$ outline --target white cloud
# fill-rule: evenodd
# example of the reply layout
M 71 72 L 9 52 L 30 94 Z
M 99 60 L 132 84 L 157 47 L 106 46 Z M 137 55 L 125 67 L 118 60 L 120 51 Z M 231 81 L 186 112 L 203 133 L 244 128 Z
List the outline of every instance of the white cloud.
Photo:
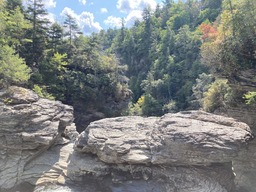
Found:
M 118 0 L 116 7 L 122 12 L 127 13 L 133 12 L 131 11 L 136 10 L 142 10 L 146 7 L 151 7 L 151 9 L 155 9 L 155 8 L 157 4 L 155 0 Z
M 126 18 L 125 19 L 125 23 L 126 27 L 129 27 L 133 25 L 135 20 L 142 20 L 142 15 L 143 11 L 146 7 L 150 7 L 154 11 L 157 5 L 157 4 L 155 0 L 118 0 L 117 3 L 116 7 L 122 12 L 127 14 Z
M 86 4 L 86 0 L 79 0 L 79 2 L 81 2 L 84 6 Z
M 42 0 L 42 2 L 44 5 L 46 9 L 53 8 L 55 8 L 57 3 L 55 0 Z M 27 0 L 22 0 L 24 6 L 26 7 L 30 4 L 32 3 Z
M 136 20 L 142 20 L 142 11 L 140 10 L 134 10 L 130 12 L 125 19 L 125 25 L 128 27 L 132 26 Z
M 108 12 L 107 8 L 101 8 L 100 12 L 101 10 L 101 13 L 107 13 Z
M 51 23 L 54 23 L 56 21 L 55 16 L 56 15 L 52 13 L 48 13 L 46 17 Z
M 78 20 L 79 16 L 70 8 L 69 7 L 65 7 L 60 14 L 61 16 L 65 17 L 65 15 L 69 15 L 75 19 Z
M 122 25 L 122 19 L 119 17 L 109 16 L 105 21 L 104 19 L 104 23 L 111 28 L 120 28 Z
M 55 8 L 56 6 L 56 1 L 52 0 L 44 0 L 42 1 L 44 4 L 46 9 L 47 8 Z
M 94 17 L 93 13 L 87 12 L 82 12 L 81 14 L 77 14 L 71 9 L 67 7 L 65 7 L 61 13 L 60 15 L 62 16 L 66 16 L 64 15 L 68 14 L 74 18 L 76 20 L 79 27 L 79 28 L 83 30 L 84 34 L 91 34 L 93 32 L 98 32 L 103 29 L 102 28 L 99 23 L 94 21 Z

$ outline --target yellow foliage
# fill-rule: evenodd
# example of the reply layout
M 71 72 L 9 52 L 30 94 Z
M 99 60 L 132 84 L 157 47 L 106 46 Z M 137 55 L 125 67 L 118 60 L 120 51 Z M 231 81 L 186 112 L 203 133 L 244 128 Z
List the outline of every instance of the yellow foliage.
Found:
M 228 84 L 226 79 L 219 79 L 212 83 L 212 84 L 206 93 L 205 93 L 203 101 L 203 106 L 204 110 L 209 112 L 213 112 L 217 109 L 225 106 L 225 102 L 229 99 L 227 98 L 229 95 L 231 90 Z

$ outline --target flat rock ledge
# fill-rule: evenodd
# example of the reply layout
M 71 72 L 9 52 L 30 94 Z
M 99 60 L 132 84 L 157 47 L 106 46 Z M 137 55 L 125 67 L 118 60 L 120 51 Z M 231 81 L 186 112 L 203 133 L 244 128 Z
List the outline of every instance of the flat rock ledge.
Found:
M 248 143 L 253 137 L 247 124 L 239 122 L 234 119 L 216 115 L 200 111 L 188 111 L 175 114 L 167 114 L 159 118 L 155 117 L 144 118 L 136 116 L 130 117 L 121 117 L 105 119 L 94 122 L 89 125 L 85 131 L 81 133 L 76 141 L 75 146 L 76 151 L 96 154 L 99 159 L 106 163 L 111 163 L 120 164 L 125 163 L 129 164 L 180 165 L 209 165 L 215 163 L 224 163 L 231 162 L 238 157 L 240 151 L 246 149 Z

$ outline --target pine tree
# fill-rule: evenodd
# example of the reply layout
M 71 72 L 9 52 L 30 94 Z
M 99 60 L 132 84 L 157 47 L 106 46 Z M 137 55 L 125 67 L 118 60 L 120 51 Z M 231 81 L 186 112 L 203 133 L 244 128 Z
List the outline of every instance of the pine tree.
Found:
M 70 14 L 66 14 L 65 17 L 66 17 L 64 23 L 64 28 L 66 28 L 66 31 L 65 36 L 69 38 L 69 43 L 71 47 L 72 44 L 72 40 L 77 34 L 81 34 L 81 33 L 78 26 L 77 22 Z
M 48 32 L 48 36 L 49 40 L 48 47 L 53 50 L 54 53 L 58 52 L 57 51 L 57 46 L 60 45 L 61 45 L 62 41 L 63 33 L 63 29 L 59 24 L 55 22 L 56 23 L 53 23 L 50 27 L 49 31 Z
M 24 56 L 29 66 L 38 67 L 41 60 L 43 59 L 46 42 L 47 33 L 49 21 L 46 18 L 47 14 L 48 14 L 45 8 L 42 0 L 28 0 L 27 17 L 29 18 L 27 18 L 32 24 L 32 29 L 28 30 L 27 33 L 27 38 L 31 39 L 31 43 L 27 43 L 26 46 L 26 53 L 24 53 Z
M 22 4 L 22 0 L 7 0 L 6 2 L 6 6 L 5 7 L 7 11 L 11 11 L 10 10 L 12 11 L 16 9 L 16 8 L 20 8 L 21 12 L 25 11 L 24 10 L 24 8 Z

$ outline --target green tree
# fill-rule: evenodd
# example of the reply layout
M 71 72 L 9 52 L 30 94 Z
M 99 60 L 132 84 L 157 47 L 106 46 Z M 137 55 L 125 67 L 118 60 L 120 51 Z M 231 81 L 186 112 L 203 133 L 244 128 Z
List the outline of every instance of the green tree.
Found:
M 49 38 L 48 43 L 48 47 L 50 50 L 51 48 L 54 53 L 58 52 L 57 51 L 58 45 L 59 47 L 62 43 L 63 33 L 63 28 L 56 22 L 54 23 L 53 23 L 50 27 L 48 31 L 48 38 Z
M 160 103 L 153 97 L 149 94 L 146 94 L 144 98 L 144 102 L 142 106 L 142 109 L 143 115 L 150 116 L 158 115 L 158 116 L 163 114 L 162 107 Z
M 21 85 L 27 82 L 29 78 L 30 70 L 26 64 L 25 64 L 24 60 L 19 57 L 12 48 L 6 45 L 2 46 L 1 45 L 0 54 L 0 87 L 2 86 L 6 86 L 14 84 L 17 85 Z
M 6 1 L 6 6 L 5 7 L 7 11 L 12 11 L 18 8 L 22 11 L 20 12 L 23 12 L 23 9 L 22 0 L 10 0 Z
M 32 24 L 32 28 L 28 30 L 27 31 L 26 38 L 31 39 L 31 42 L 28 42 L 25 47 L 26 51 L 24 49 L 22 57 L 25 57 L 26 61 L 28 65 L 34 68 L 38 67 L 39 63 L 43 60 L 44 56 L 44 52 L 46 47 L 47 33 L 49 21 L 46 19 L 46 15 L 48 14 L 45 8 L 42 0 L 28 0 L 27 14 L 27 18 Z
M 203 101 L 203 109 L 209 112 L 213 112 L 217 109 L 222 107 L 226 107 L 227 104 L 232 96 L 232 91 L 230 87 L 227 83 L 227 80 L 223 79 L 219 79 L 214 82 L 213 82 L 208 90 L 205 94 Z
M 69 14 L 65 14 L 64 27 L 66 29 L 66 33 L 64 34 L 67 38 L 68 36 L 69 42 L 70 47 L 72 44 L 72 40 L 77 34 L 81 34 L 81 33 L 78 26 L 77 21 Z
M 5 35 L 7 42 L 11 47 L 12 45 L 17 52 L 17 53 L 21 54 L 23 49 L 24 49 L 24 44 L 30 42 L 30 39 L 26 38 L 26 34 L 27 30 L 31 30 L 32 26 L 30 22 L 27 20 L 26 20 L 24 15 L 20 9 L 19 5 L 18 7 L 17 5 L 14 10 L 9 10 L 9 11 L 6 18 L 6 24 Z

